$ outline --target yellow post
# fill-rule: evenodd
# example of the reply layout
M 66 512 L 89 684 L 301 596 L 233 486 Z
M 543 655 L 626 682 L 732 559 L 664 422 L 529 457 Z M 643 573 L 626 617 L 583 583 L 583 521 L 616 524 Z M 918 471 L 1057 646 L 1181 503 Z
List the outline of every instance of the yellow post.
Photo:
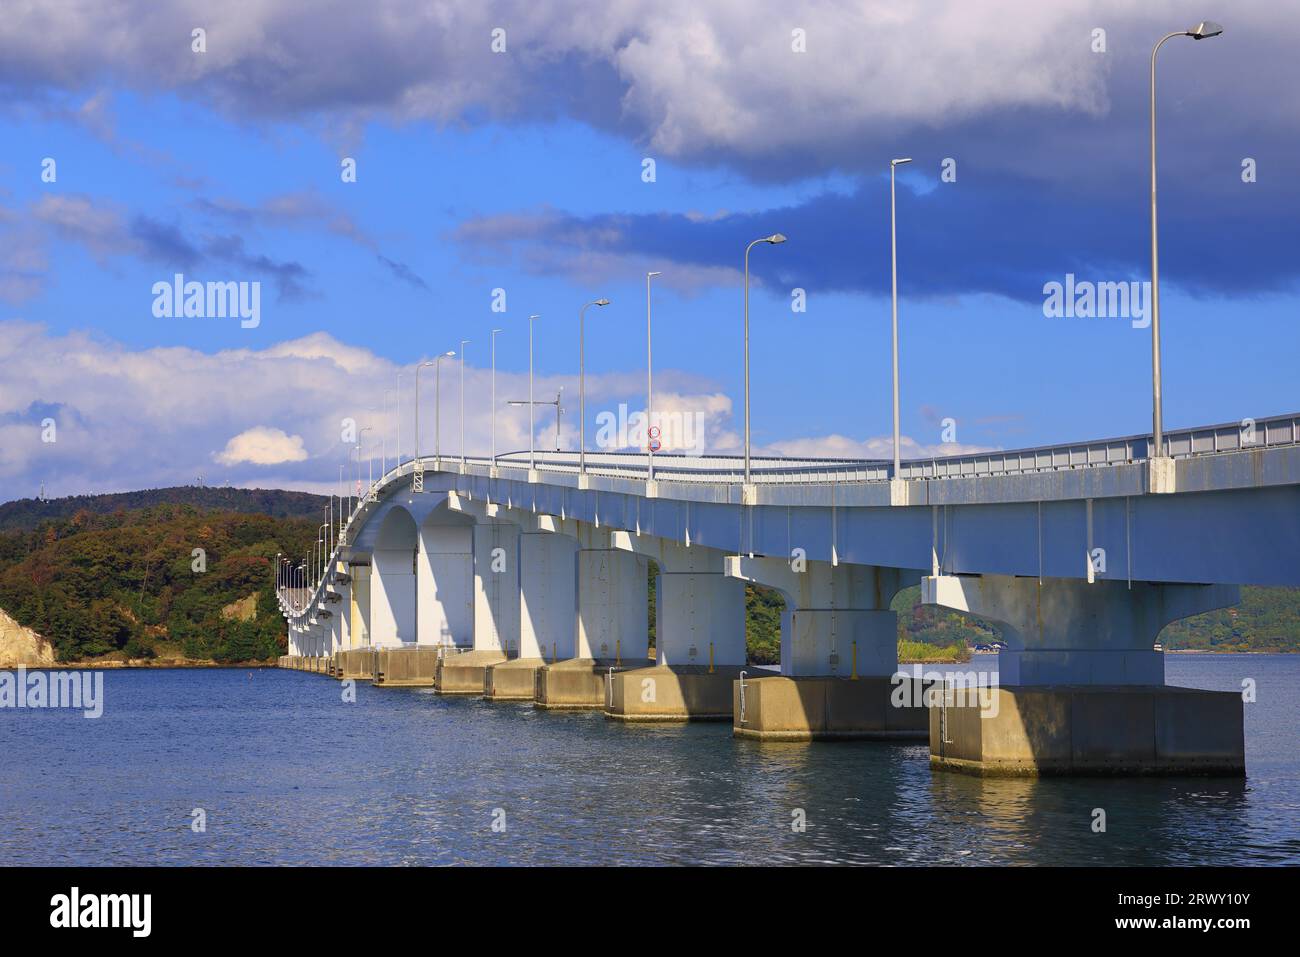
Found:
M 714 673 L 714 643 L 710 641 L 709 650 L 709 672 L 710 674 Z
M 857 667 L 857 645 L 856 641 L 852 641 L 852 667 L 851 680 L 858 680 Z

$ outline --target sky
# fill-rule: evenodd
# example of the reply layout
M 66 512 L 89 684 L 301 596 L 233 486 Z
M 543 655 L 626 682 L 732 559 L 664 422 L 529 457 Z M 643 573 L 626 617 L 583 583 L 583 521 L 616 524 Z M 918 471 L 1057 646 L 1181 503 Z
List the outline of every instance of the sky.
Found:
M 1159 53 L 1160 300 L 1166 429 L 1295 412 L 1300 201 L 1300 63 L 1292 51 L 1300 7 L 1245 0 L 1220 8 L 1171 0 L 840 2 L 610 0 L 606 3 L 203 0 L 16 0 L 0 22 L 0 500 L 196 483 L 336 490 L 358 427 L 367 469 L 414 450 L 415 367 L 449 350 L 459 356 L 420 371 L 421 451 L 459 454 L 463 352 L 465 449 L 485 455 L 492 445 L 491 346 L 495 341 L 498 451 L 528 448 L 527 392 L 531 314 L 536 399 L 563 398 L 562 448 L 579 446 L 579 311 L 589 301 L 584 328 L 587 448 L 643 447 L 643 439 L 599 427 L 646 407 L 646 272 L 662 272 L 652 283 L 654 409 L 693 426 L 665 435 L 665 451 L 737 452 L 743 430 L 743 256 L 749 241 L 780 231 L 789 241 L 750 253 L 751 423 L 756 453 L 889 458 L 891 443 L 890 159 L 910 156 L 896 182 L 902 455 L 909 458 L 1139 434 L 1151 429 L 1151 329 L 1143 314 L 1051 314 L 1050 284 L 1134 283 L 1138 306 L 1150 274 L 1148 67 L 1152 44 L 1207 17 L 1223 21 L 1224 35 L 1201 41 L 1177 35 Z M 241 284 L 257 315 L 188 315 L 159 296 L 179 281 Z M 537 408 L 535 445 L 554 448 L 554 408 Z

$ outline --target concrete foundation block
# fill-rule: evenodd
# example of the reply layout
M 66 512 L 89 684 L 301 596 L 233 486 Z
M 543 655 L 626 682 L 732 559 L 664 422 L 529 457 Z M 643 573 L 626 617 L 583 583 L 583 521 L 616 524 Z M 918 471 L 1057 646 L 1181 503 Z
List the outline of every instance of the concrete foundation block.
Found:
M 617 672 L 648 667 L 648 661 L 643 665 L 639 662 L 630 668 L 626 661 L 619 665 L 614 659 L 577 658 L 543 666 L 537 673 L 535 707 L 557 710 L 604 710 L 608 705 L 606 678 L 612 667 Z
M 360 680 L 369 681 L 373 680 L 375 669 L 375 650 L 370 648 L 356 648 L 338 652 L 335 676 L 338 680 Z
M 438 665 L 435 689 L 441 695 L 484 695 L 486 672 L 488 668 L 507 661 L 504 653 L 496 650 L 482 650 L 444 656 Z
M 434 687 L 438 659 L 437 649 L 431 646 L 407 646 L 409 647 L 375 649 L 373 653 L 373 681 L 376 686 L 399 687 Z
M 618 720 L 641 722 L 728 721 L 733 719 L 733 682 L 739 677 L 740 667 L 716 667 L 711 674 L 707 666 L 653 666 L 615 672 L 608 680 L 606 716 Z
M 538 657 L 513 659 L 486 667 L 483 691 L 485 699 L 495 701 L 531 701 L 535 698 L 537 673 L 545 664 L 544 659 Z
M 895 703 L 900 686 L 889 677 L 871 676 L 858 678 L 769 676 L 733 682 L 733 732 L 735 736 L 774 741 L 845 740 L 856 739 L 925 740 L 928 723 L 922 695 L 922 683 L 912 678 L 900 679 L 914 685 L 901 706 Z
M 988 690 L 983 701 L 964 700 L 951 690 L 938 697 L 929 714 L 931 766 L 987 776 L 1092 775 L 1193 775 L 1244 776 L 1244 714 L 1241 694 L 1159 686 L 1014 686 Z

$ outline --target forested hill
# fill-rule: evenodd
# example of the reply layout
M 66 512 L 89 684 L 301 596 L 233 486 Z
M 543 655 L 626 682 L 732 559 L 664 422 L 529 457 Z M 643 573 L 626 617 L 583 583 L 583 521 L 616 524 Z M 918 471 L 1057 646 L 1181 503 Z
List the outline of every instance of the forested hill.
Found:
M 201 509 L 213 509 L 232 512 L 259 514 L 275 517 L 308 517 L 321 515 L 328 501 L 325 496 L 293 491 L 199 486 L 195 485 L 95 495 L 74 496 L 44 500 L 36 499 L 21 499 L 0 504 L 0 532 L 36 529 L 43 521 L 67 519 L 81 513 L 103 515 L 122 510 L 139 510 L 161 505 L 186 505 Z
M 272 589 L 276 553 L 305 556 L 317 539 L 316 502 L 324 509 L 325 498 L 286 492 L 195 488 L 158 491 L 187 494 L 201 501 L 212 493 L 243 507 L 240 511 L 204 508 L 188 503 L 166 503 L 127 509 L 131 495 L 150 496 L 153 492 L 50 501 L 53 513 L 34 527 L 0 531 L 0 608 L 50 641 L 60 661 L 96 658 L 181 658 L 235 662 L 273 659 L 283 649 L 284 624 Z M 69 503 L 97 501 L 104 512 L 70 508 Z M 277 517 L 296 510 L 306 512 L 306 517 Z

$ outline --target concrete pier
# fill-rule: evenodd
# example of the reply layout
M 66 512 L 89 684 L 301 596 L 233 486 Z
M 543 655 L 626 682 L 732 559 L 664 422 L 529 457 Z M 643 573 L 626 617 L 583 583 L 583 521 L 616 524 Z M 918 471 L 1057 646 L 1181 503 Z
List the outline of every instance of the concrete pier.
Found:
M 543 666 L 536 673 L 536 685 L 535 706 L 542 709 L 559 710 L 604 710 L 610 707 L 606 681 L 612 667 L 616 672 L 630 670 L 626 662 L 620 664 L 613 659 L 598 660 L 589 658 L 577 658 Z M 642 659 L 647 666 L 648 659 Z
M 483 695 L 485 691 L 485 681 L 487 669 L 507 660 L 504 652 L 489 649 L 480 651 L 468 651 L 457 654 L 445 654 L 438 660 L 435 689 L 439 695 Z
M 920 683 L 911 678 L 901 679 L 915 686 L 910 706 L 897 706 L 893 700 L 898 684 L 890 678 L 879 676 L 848 678 L 767 676 L 756 679 L 735 680 L 733 687 L 734 736 L 773 741 L 850 740 L 926 740 L 930 731 Z
M 483 692 L 485 699 L 496 701 L 534 701 L 536 692 L 537 673 L 545 665 L 545 661 L 539 657 L 517 658 L 487 666 L 484 681 Z
M 607 674 L 606 715 L 617 720 L 653 722 L 731 719 L 732 682 L 746 663 L 744 582 L 725 574 L 725 552 L 710 548 L 686 545 L 655 536 L 615 532 L 610 537 L 611 546 L 653 560 L 660 567 L 656 582 L 656 645 L 654 666 Z
M 1237 602 L 1237 587 L 995 576 L 934 576 L 923 581 L 923 601 L 978 614 L 997 623 L 1008 646 L 998 657 L 999 687 L 989 687 L 978 697 L 967 688 L 946 688 L 938 706 L 931 709 L 929 728 L 931 766 L 984 775 L 1206 774 L 1240 776 L 1245 773 L 1243 701 L 1240 692 L 1213 692 L 1164 686 L 1164 654 L 1152 648 L 1161 629 L 1169 622 Z
M 373 680 L 375 669 L 375 651 L 368 647 L 363 648 L 353 648 L 342 651 L 338 654 L 335 677 L 341 680 Z
M 381 648 L 374 650 L 374 684 L 378 686 L 397 687 L 434 686 L 437 677 L 438 649 L 428 646 L 407 645 L 402 647 Z
M 894 692 L 898 685 L 892 680 L 897 668 L 897 615 L 888 608 L 895 593 L 920 578 L 920 574 L 872 566 L 835 565 L 819 561 L 787 561 L 780 558 L 731 556 L 727 560 L 727 575 L 778 589 L 787 601 L 782 620 L 781 675 L 751 672 L 743 682 L 737 678 L 733 690 L 733 734 L 763 740 L 798 741 L 836 739 L 924 739 L 929 732 L 923 702 L 918 694 L 915 706 L 900 706 Z
M 711 673 L 706 665 L 656 665 L 616 671 L 607 680 L 605 716 L 618 720 L 637 722 L 729 721 L 733 718 L 733 684 L 742 669 L 736 666 L 717 666 Z
M 1094 775 L 1205 775 L 1242 777 L 1245 773 L 1243 715 L 1241 694 L 1159 686 L 1065 687 L 1018 687 L 990 689 L 987 705 L 959 700 L 956 689 L 948 689 L 928 715 L 932 767 L 986 776 Z

